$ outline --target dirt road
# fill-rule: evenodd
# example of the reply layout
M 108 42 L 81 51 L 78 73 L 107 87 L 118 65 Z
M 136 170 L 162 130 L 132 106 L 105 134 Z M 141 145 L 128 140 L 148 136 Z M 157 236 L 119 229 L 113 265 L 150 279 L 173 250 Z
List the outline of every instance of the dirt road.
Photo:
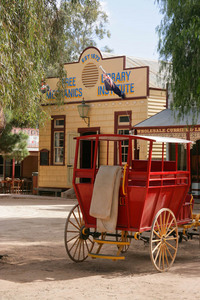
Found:
M 0 300 L 17 299 L 23 300 L 42 299 L 69 299 L 90 300 L 101 299 L 108 300 L 117 299 L 124 300 L 150 299 L 154 300 L 163 299 L 190 299 L 195 300 L 200 299 L 200 250 L 199 239 L 195 239 L 179 244 L 178 253 L 173 267 L 167 273 L 158 273 L 152 265 L 149 254 L 149 248 L 140 241 L 133 241 L 126 255 L 125 261 L 109 261 L 88 259 L 82 263 L 75 263 L 70 260 L 66 253 L 64 245 L 64 225 L 69 211 L 76 202 L 72 200 L 58 198 L 15 196 L 0 196 Z

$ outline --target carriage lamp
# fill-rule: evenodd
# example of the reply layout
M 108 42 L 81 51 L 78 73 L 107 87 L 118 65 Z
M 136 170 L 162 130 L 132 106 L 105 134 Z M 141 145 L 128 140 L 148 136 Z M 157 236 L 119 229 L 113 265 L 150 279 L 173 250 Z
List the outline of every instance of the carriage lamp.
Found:
M 88 126 L 89 128 L 90 126 L 90 117 L 89 119 L 88 114 L 90 106 L 86 104 L 85 105 L 84 97 L 81 104 L 76 107 L 78 107 L 78 111 L 80 116 L 85 122 Z

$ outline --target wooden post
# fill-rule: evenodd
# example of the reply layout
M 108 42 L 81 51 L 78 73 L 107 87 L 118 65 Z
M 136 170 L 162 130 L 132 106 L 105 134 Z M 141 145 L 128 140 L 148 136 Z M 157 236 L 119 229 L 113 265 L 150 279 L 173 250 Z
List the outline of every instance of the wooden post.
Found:
M 13 157 L 12 164 L 12 181 L 14 181 L 15 175 L 15 160 Z

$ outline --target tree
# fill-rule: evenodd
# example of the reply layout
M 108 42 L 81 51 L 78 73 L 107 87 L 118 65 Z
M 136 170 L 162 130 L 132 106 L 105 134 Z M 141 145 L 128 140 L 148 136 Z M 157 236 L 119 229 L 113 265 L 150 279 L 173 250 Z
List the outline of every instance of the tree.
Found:
M 72 51 L 71 47 L 64 49 L 71 42 L 70 38 L 70 30 L 67 29 L 70 25 L 70 19 L 66 17 L 71 15 L 71 11 L 66 10 L 70 7 L 73 12 L 73 18 L 79 23 L 78 19 L 79 13 L 74 7 L 81 9 L 85 6 L 94 8 L 94 2 L 96 10 L 92 18 L 90 18 L 90 22 L 96 22 L 97 17 L 100 13 L 98 9 L 99 2 L 90 0 L 69 0 L 62 1 L 63 8 L 58 9 L 57 0 L 19 0 L 15 1 L 11 0 L 1 0 L 0 3 L 0 107 L 10 109 L 17 120 L 23 125 L 35 126 L 39 121 L 43 120 L 44 112 L 41 108 L 42 95 L 41 92 L 41 81 L 45 77 L 48 66 L 57 62 L 59 67 L 59 77 L 62 78 L 63 74 L 64 53 L 66 56 L 67 50 Z M 95 29 L 97 36 L 103 37 L 104 33 L 103 29 L 103 24 L 100 22 Z M 73 2 L 72 7 L 68 4 Z M 58 101 L 60 95 L 58 92 Z M 90 39 L 91 44 L 93 39 Z
M 41 78 L 44 76 L 44 64 L 49 56 L 49 50 L 47 46 L 48 42 L 48 34 L 45 30 L 46 26 L 43 11 L 45 12 L 45 6 L 44 1 L 40 0 L 36 1 L 25 1 L 21 0 L 17 1 L 7 0 L 2 0 L 0 4 L 0 61 L 1 65 L 0 70 L 0 103 L 3 108 L 8 108 L 13 111 L 17 119 L 23 121 L 27 120 L 31 124 L 35 124 L 37 121 L 37 116 L 40 99 L 40 94 L 39 90 Z
M 165 15 L 160 25 L 157 29 L 159 36 L 158 50 L 160 55 L 160 59 L 163 61 L 162 68 L 164 68 L 166 72 L 166 80 L 170 83 L 173 97 L 172 109 L 179 109 L 179 116 L 183 117 L 187 113 L 192 110 L 194 114 L 198 114 L 200 107 L 200 0 L 156 0 L 160 7 L 160 11 Z
M 87 47 L 92 46 L 96 46 L 95 38 L 103 39 L 104 35 L 110 36 L 110 31 L 106 30 L 105 26 L 108 22 L 108 17 L 106 13 L 101 10 L 100 1 L 96 0 L 91 1 L 87 0 L 82 0 L 75 4 L 70 2 L 61 1 L 61 8 L 65 13 L 65 25 L 64 31 L 65 39 L 67 42 L 65 46 L 65 57 L 67 62 L 77 60 L 81 52 Z
M 16 133 L 12 133 L 12 129 L 15 124 L 15 121 L 10 111 L 6 111 L 5 114 L 6 120 L 6 124 L 5 128 L 0 136 L 0 154 L 7 158 L 13 158 L 17 161 L 22 161 L 25 157 L 29 155 L 29 153 L 27 149 L 27 143 L 28 135 L 23 133 L 23 132 Z
M 103 39 L 104 36 L 110 37 L 110 32 L 106 28 L 108 21 L 108 17 L 106 13 L 101 9 L 101 5 L 99 0 L 82 0 L 74 2 L 62 0 L 60 4 L 59 11 L 60 18 L 62 19 L 63 29 L 60 28 L 59 42 L 60 44 L 60 56 L 63 63 L 70 62 L 78 60 L 80 53 L 86 48 L 90 46 L 95 46 L 97 45 L 95 41 L 97 39 Z M 50 76 L 58 76 L 59 70 L 59 64 L 57 60 L 54 64 L 49 66 L 47 74 Z M 112 51 L 105 45 L 105 49 L 110 52 Z M 54 26 L 56 29 L 56 22 Z

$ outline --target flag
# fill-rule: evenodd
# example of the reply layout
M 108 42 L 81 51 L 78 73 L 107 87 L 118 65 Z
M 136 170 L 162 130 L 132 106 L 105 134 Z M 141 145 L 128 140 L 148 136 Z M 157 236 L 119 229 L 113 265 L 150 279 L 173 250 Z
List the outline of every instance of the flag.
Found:
M 120 97 L 124 99 L 125 98 L 125 94 L 118 88 L 110 77 L 110 76 L 105 73 L 103 74 L 104 84 L 107 91 L 111 90 Z

